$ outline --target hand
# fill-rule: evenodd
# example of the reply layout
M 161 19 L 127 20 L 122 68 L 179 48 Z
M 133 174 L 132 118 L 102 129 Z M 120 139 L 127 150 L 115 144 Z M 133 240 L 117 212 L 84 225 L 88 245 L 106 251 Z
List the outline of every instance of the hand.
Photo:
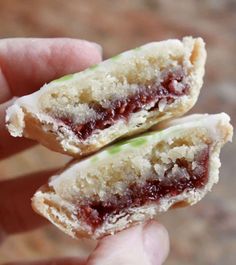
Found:
M 80 71 L 101 60 L 101 49 L 99 45 L 85 41 L 79 40 L 57 38 L 59 39 L 10 39 L 0 40 L 0 158 L 4 158 L 32 146 L 35 142 L 22 138 L 14 138 L 10 136 L 5 127 L 5 110 L 12 102 L 12 98 L 31 93 L 47 82 L 66 74 Z M 139 265 L 157 265 L 162 264 L 168 254 L 169 244 L 167 231 L 163 226 L 154 221 L 145 224 L 133 227 L 119 233 L 114 236 L 108 236 L 99 241 L 97 247 L 86 261 L 76 258 L 57 259 L 45 261 L 39 261 L 27 263 L 8 263 L 11 264 L 30 264 L 35 265 L 64 264 L 68 265 L 72 264 L 103 265 L 109 264 L 116 265 L 130 265 L 134 264 Z M 0 241 L 3 241 L 6 236 L 17 233 L 31 230 L 47 223 L 48 222 L 31 210 L 30 200 L 36 189 L 47 181 L 47 180 L 55 171 L 51 170 L 32 174 L 11 180 L 5 180 L 0 182 Z

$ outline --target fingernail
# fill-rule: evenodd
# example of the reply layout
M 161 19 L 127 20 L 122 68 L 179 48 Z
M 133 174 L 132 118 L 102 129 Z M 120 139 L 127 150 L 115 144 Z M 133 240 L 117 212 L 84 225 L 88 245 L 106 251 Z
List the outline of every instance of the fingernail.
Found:
M 101 55 L 102 55 L 103 51 L 103 50 L 102 46 L 97 43 L 93 42 L 90 42 L 90 44 L 98 50 Z
M 167 230 L 160 224 L 154 221 L 151 221 L 144 226 L 143 233 L 143 244 L 144 250 L 147 255 L 149 260 L 150 260 L 150 265 L 159 265 L 163 263 L 167 257 L 168 256 L 169 248 L 169 239 Z

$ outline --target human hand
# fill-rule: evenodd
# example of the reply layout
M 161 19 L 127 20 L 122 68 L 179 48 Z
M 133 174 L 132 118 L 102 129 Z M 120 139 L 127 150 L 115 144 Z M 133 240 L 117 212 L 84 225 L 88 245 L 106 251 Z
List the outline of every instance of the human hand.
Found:
M 14 138 L 10 136 L 5 127 L 5 110 L 12 102 L 12 98 L 25 95 L 33 92 L 44 84 L 63 75 L 79 71 L 101 60 L 101 48 L 96 44 L 79 40 L 57 38 L 59 39 L 10 39 L 0 40 L 0 155 L 0 160 L 32 146 L 35 142 L 31 140 L 22 138 Z M 39 265 L 62 264 L 104 265 L 109 264 L 116 265 L 130 265 L 134 264 L 139 265 L 157 265 L 162 264 L 168 253 L 169 245 L 168 234 L 165 228 L 153 220 L 145 224 L 133 227 L 119 233 L 114 236 L 108 236 L 99 241 L 96 248 L 86 261 L 78 258 L 68 258 L 43 261 L 38 261 L 27 263 L 8 263 L 8 265 L 18 264 Z M 14 234 L 31 230 L 47 223 L 47 221 L 32 211 L 30 200 L 36 189 L 47 181 L 48 177 L 55 173 L 54 169 L 49 171 L 39 172 L 11 180 L 5 180 L 0 182 L 0 241 L 3 241 L 5 237 Z

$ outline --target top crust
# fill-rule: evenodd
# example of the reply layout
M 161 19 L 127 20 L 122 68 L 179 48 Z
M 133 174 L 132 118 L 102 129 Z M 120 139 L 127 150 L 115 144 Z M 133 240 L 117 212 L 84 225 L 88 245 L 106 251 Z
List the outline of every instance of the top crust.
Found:
M 147 129 L 157 123 L 168 118 L 178 116 L 183 114 L 187 111 L 195 104 L 203 81 L 204 67 L 206 56 L 204 41 L 200 38 L 185 37 L 183 41 L 177 40 L 170 40 L 150 43 L 136 49 L 125 52 L 99 64 L 91 67 L 82 72 L 63 77 L 43 86 L 40 90 L 30 95 L 21 98 L 16 101 L 13 106 L 8 109 L 6 119 L 8 129 L 12 136 L 23 136 L 37 140 L 46 146 L 53 150 L 79 157 L 94 152 L 102 147 L 118 138 L 139 133 Z M 190 87 L 190 93 L 171 105 L 165 106 L 163 110 L 150 112 L 144 111 L 132 115 L 129 122 L 121 121 L 97 134 L 93 135 L 83 142 L 80 141 L 72 131 L 54 117 L 68 114 L 72 115 L 74 120 L 81 122 L 88 117 L 92 117 L 97 114 L 87 106 L 89 102 L 98 102 L 105 106 L 108 104 L 109 100 L 118 98 L 122 95 L 123 97 L 128 95 L 137 89 L 137 83 L 147 82 L 158 76 L 162 70 L 171 67 L 177 67 L 180 62 L 187 74 L 186 81 Z

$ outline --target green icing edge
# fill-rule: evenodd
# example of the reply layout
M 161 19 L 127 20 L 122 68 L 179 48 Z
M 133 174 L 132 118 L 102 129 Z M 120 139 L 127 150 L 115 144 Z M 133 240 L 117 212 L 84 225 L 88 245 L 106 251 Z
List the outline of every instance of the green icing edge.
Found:
M 89 70 L 96 70 L 94 69 L 98 68 L 98 64 L 95 64 L 91 66 L 90 65 Z
M 129 145 L 133 147 L 139 147 L 147 143 L 148 143 L 149 139 L 153 137 L 161 132 L 161 130 L 159 131 L 148 132 L 144 134 L 143 133 L 142 136 L 139 136 L 134 138 L 122 140 L 108 147 L 106 150 L 107 153 L 113 155 L 111 154 L 116 154 L 120 152 L 123 148 L 124 145 Z M 97 162 L 99 159 L 99 155 L 97 155 L 92 158 L 91 157 L 91 162 Z
M 55 82 L 59 82 L 68 80 L 73 78 L 74 74 L 70 74 L 66 75 L 58 79 L 52 81 Z
M 146 138 L 143 137 L 139 137 L 141 138 L 131 139 L 131 143 L 130 141 L 131 146 L 136 147 L 140 146 L 148 142 Z
M 130 142 L 130 140 L 122 140 L 118 142 L 109 147 L 107 151 L 112 154 L 121 151 L 123 145 L 124 145 Z
M 116 144 L 112 146 L 107 150 L 109 154 L 114 154 L 119 153 L 122 149 L 120 144 Z
M 147 143 L 148 141 L 148 136 L 151 135 L 158 133 L 156 131 L 155 133 L 151 132 L 150 134 L 150 132 L 146 134 L 139 137 L 133 138 L 126 140 L 120 141 L 117 143 L 109 147 L 107 151 L 108 153 L 113 154 L 120 152 L 122 150 L 122 146 L 126 145 L 127 144 L 132 146 L 133 147 L 138 147 L 143 145 Z
M 116 55 L 110 58 L 111 60 L 115 61 L 121 57 L 121 54 L 117 54 L 119 55 Z

